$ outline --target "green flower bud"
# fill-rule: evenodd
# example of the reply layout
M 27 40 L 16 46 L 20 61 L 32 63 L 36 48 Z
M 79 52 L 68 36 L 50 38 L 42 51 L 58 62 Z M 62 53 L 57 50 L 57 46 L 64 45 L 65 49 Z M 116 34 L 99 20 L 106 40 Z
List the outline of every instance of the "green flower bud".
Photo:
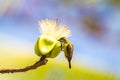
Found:
M 59 52 L 60 54 L 61 48 L 61 43 L 58 41 L 55 46 L 51 52 L 49 56 L 51 58 L 56 58 L 54 57 L 58 56 Z
M 49 57 L 50 56 L 50 57 L 55 57 L 58 54 L 58 52 L 60 52 L 61 49 L 60 49 L 60 46 L 61 46 L 60 42 L 55 39 L 49 36 L 42 35 L 39 37 L 35 45 L 35 48 L 34 48 L 35 52 L 39 56 L 45 55 Z M 58 49 L 58 50 L 55 50 L 55 49 Z M 57 51 L 55 52 L 55 51 Z M 53 54 L 54 53 L 54 55 Z M 48 56 L 49 55 L 49 56 Z
M 41 56 L 43 54 L 40 54 L 38 47 L 39 38 L 38 37 L 36 44 L 35 42 L 34 50 L 36 55 Z

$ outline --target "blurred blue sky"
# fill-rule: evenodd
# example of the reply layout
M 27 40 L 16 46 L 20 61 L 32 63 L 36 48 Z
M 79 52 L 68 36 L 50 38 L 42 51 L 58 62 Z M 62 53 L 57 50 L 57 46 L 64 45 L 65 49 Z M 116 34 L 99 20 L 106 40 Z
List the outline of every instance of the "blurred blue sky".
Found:
M 0 40 L 5 39 L 3 38 L 12 39 L 7 37 L 7 36 L 9 36 L 17 38 L 20 40 L 26 41 L 32 46 L 34 46 L 34 42 L 35 44 L 37 38 L 40 34 L 39 30 L 38 29 L 38 21 L 44 19 L 48 18 L 50 19 L 54 19 L 58 18 L 60 23 L 64 23 L 65 24 L 70 28 L 72 32 L 72 36 L 69 38 L 74 45 L 74 52 L 73 61 L 74 63 L 87 68 L 98 70 L 104 72 L 111 72 L 116 75 L 119 76 L 120 72 L 120 21 L 120 12 L 119 7 L 116 7 L 109 4 L 107 4 L 107 1 L 105 2 L 101 0 L 92 0 L 88 1 L 76 0 L 29 0 L 0 0 Z M 94 24 L 98 26 L 97 31 L 95 31 L 87 25 L 85 25 L 90 23 Z M 84 27 L 84 26 L 88 26 L 89 27 Z M 12 40 L 7 40 L 10 41 Z

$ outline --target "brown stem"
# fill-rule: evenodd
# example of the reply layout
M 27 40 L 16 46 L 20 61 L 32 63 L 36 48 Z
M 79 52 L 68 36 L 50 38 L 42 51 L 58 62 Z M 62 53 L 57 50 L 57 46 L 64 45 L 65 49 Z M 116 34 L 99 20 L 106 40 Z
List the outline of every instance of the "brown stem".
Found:
M 27 66 L 23 68 L 13 69 L 2 69 L 1 68 L 0 73 L 8 73 L 21 72 L 25 72 L 29 70 L 36 69 L 38 67 L 46 64 L 48 60 L 46 59 L 45 59 L 41 61 L 40 60 L 38 61 L 34 64 L 30 66 Z

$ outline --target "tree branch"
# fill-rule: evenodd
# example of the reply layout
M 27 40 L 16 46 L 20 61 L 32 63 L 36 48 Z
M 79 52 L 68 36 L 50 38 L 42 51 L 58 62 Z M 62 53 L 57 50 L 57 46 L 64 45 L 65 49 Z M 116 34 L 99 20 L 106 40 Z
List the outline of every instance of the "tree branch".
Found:
M 0 73 L 8 73 L 21 72 L 25 72 L 29 70 L 36 69 L 38 67 L 46 64 L 48 60 L 46 59 L 45 59 L 41 61 L 40 60 L 38 61 L 34 64 L 33 65 L 22 68 L 14 69 L 2 69 L 1 68 Z

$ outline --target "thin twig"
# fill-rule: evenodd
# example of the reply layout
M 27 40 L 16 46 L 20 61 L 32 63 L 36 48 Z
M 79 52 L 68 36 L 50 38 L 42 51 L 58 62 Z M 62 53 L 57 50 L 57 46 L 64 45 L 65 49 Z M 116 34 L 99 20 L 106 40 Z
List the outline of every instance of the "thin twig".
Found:
M 45 59 L 41 61 L 40 60 L 38 61 L 34 64 L 33 65 L 22 68 L 14 69 L 2 69 L 1 68 L 0 73 L 8 73 L 21 72 L 25 72 L 29 70 L 36 69 L 38 67 L 46 64 L 48 60 L 46 59 Z

